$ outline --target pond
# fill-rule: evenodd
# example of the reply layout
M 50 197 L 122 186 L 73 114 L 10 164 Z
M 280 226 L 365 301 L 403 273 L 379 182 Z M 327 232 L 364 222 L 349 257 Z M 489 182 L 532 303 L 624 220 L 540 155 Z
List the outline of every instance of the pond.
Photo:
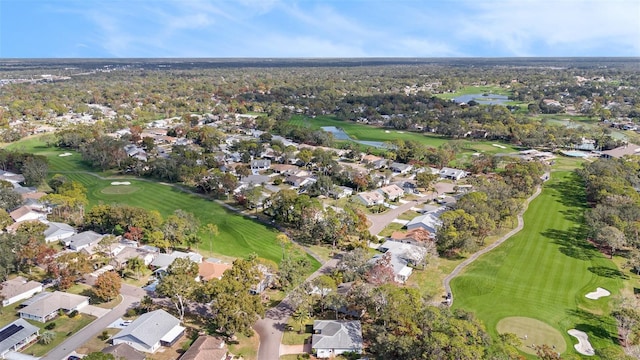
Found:
M 378 148 L 389 148 L 384 142 L 376 141 L 366 141 L 356 140 L 352 138 L 343 130 L 334 126 L 325 126 L 320 128 L 324 131 L 333 134 L 334 140 L 348 140 L 353 141 L 357 143 Z
M 473 100 L 482 105 L 503 105 L 509 101 L 508 96 L 504 95 L 490 94 L 485 93 L 483 94 L 477 93 L 479 94 L 468 94 L 459 96 L 452 99 L 457 103 L 467 103 Z

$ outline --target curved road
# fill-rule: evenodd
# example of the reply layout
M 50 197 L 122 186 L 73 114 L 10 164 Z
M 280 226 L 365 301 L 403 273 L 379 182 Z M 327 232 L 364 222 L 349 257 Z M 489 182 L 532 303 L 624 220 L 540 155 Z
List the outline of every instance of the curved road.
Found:
M 276 306 L 267 311 L 264 318 L 257 321 L 254 325 L 254 329 L 258 334 L 260 339 L 260 343 L 257 356 L 257 360 L 278 360 L 280 356 L 280 346 L 283 334 L 289 317 L 295 310 L 288 302 L 289 295 Z M 335 257 L 325 263 L 315 272 L 310 275 L 304 282 L 308 282 L 321 275 L 330 274 L 332 269 L 336 267 L 339 260 L 338 257 Z
M 530 202 L 540 194 L 542 190 L 542 186 L 538 186 L 535 192 L 525 201 L 522 210 L 517 214 L 518 225 L 513 229 L 493 243 L 485 248 L 480 250 L 458 265 L 454 269 L 449 275 L 444 278 L 443 283 L 446 293 L 451 295 L 449 303 L 450 307 L 453 303 L 453 294 L 450 285 L 450 281 L 458 275 L 466 267 L 482 255 L 494 249 L 512 236 L 519 232 L 524 226 L 523 215 L 526 211 Z M 550 177 L 550 173 L 546 172 L 543 177 L 544 181 L 547 181 Z

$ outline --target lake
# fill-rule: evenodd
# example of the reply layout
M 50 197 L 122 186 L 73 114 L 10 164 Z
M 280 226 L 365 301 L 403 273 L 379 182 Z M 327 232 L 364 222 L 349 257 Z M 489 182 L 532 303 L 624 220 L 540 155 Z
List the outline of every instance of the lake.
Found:
M 389 148 L 384 142 L 376 141 L 366 141 L 356 140 L 352 138 L 343 130 L 334 126 L 325 126 L 320 128 L 324 131 L 333 134 L 334 140 L 348 140 L 353 141 L 357 143 L 378 148 Z
M 457 103 L 467 103 L 473 100 L 480 104 L 485 105 L 503 105 L 507 102 L 510 101 L 506 95 L 488 94 L 483 94 L 477 93 L 479 94 L 471 94 L 461 95 L 452 99 Z

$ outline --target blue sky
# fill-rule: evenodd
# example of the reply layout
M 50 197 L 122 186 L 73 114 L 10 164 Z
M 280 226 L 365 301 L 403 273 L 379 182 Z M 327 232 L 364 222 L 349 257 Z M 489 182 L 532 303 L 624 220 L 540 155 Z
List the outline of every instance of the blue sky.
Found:
M 328 0 L 0 0 L 0 58 L 125 57 L 461 57 L 562 56 L 640 56 L 640 0 Z

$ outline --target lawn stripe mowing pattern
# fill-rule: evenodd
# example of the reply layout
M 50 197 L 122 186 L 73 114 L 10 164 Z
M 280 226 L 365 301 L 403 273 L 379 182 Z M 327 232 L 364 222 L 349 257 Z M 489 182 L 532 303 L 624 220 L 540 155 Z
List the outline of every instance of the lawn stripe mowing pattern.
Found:
M 585 299 L 584 295 L 599 286 L 610 290 L 613 296 L 619 293 L 624 275 L 619 272 L 613 262 L 601 254 L 585 240 L 582 215 L 586 207 L 584 193 L 580 179 L 573 172 L 554 172 L 540 196 L 533 200 L 524 216 L 524 229 L 491 252 L 480 257 L 459 276 L 452 280 L 451 286 L 457 297 L 453 307 L 473 311 L 482 320 L 493 337 L 497 336 L 496 325 L 500 319 L 512 316 L 530 317 L 547 323 L 561 332 L 567 343 L 567 354 L 576 354 L 572 345 L 577 342 L 567 334 L 567 330 L 574 328 L 585 331 L 596 350 L 616 345 L 616 321 L 608 315 L 610 298 L 603 298 L 597 301 Z
M 179 208 L 192 213 L 200 220 L 201 225 L 212 223 L 219 227 L 219 235 L 213 238 L 213 249 L 215 253 L 235 257 L 243 257 L 255 253 L 260 257 L 279 263 L 282 257 L 282 250 L 276 239 L 276 230 L 237 214 L 210 200 L 180 190 L 174 187 L 151 181 L 117 178 L 102 180 L 95 176 L 86 172 L 91 172 L 91 168 L 82 161 L 79 153 L 47 146 L 38 138 L 31 138 L 9 145 L 7 149 L 29 152 L 46 156 L 49 161 L 49 175 L 60 173 L 68 178 L 82 183 L 87 189 L 89 202 L 88 209 L 97 204 L 126 204 L 160 212 L 165 217 Z M 124 181 L 128 181 L 139 189 L 135 192 L 123 195 L 102 193 L 102 189 L 110 187 L 112 181 Z M 205 251 L 210 249 L 210 235 L 206 231 L 202 225 L 198 233 L 203 242 L 198 246 Z M 313 257 L 307 256 L 312 265 L 311 271 L 315 271 L 320 265 Z M 63 157 L 57 156 L 67 152 L 73 155 Z M 101 176 L 109 176 L 104 173 L 95 173 Z

